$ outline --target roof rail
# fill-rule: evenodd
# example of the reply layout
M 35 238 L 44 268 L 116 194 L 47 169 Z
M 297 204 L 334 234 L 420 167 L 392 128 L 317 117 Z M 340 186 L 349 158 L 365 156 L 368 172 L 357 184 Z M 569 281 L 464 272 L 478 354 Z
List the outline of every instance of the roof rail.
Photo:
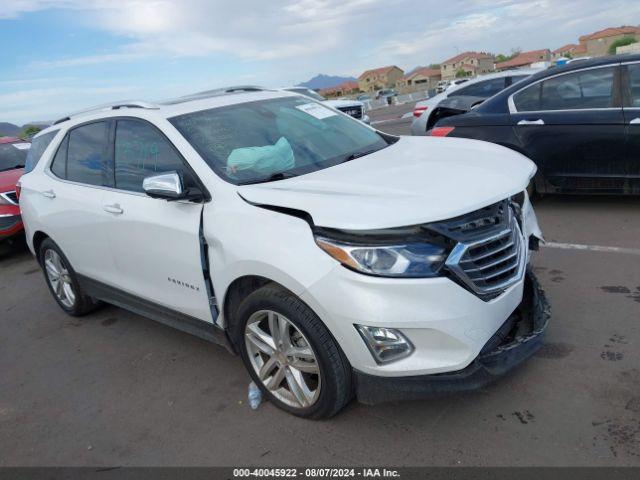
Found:
M 268 90 L 264 87 L 253 85 L 240 85 L 238 86 L 232 86 L 209 90 L 187 95 L 161 102 L 162 105 L 172 105 L 190 101 L 221 96 L 230 94 L 239 93 L 263 91 Z
M 95 112 L 113 110 L 117 110 L 123 108 L 131 108 L 154 109 L 160 108 L 159 105 L 149 102 L 130 100 L 113 102 L 92 107 L 75 112 L 67 116 L 57 120 L 52 124 L 55 125 L 71 119 L 71 118 Z

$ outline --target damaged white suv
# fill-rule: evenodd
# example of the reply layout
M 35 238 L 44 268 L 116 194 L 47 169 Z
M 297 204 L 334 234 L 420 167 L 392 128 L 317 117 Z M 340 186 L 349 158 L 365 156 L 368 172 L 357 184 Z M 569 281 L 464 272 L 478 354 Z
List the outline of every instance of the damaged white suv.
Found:
M 544 296 L 528 267 L 529 251 L 541 236 L 526 190 L 536 166 L 522 155 L 493 144 L 463 139 L 389 136 L 308 98 L 286 92 L 235 88 L 205 92 L 158 104 L 125 102 L 78 113 L 60 121 L 35 137 L 43 156 L 21 180 L 20 202 L 29 246 L 41 264 L 51 293 L 61 308 L 71 315 L 84 315 L 106 301 L 221 344 L 241 356 L 253 380 L 276 406 L 302 417 L 321 418 L 335 414 L 355 396 L 364 403 L 429 396 L 482 386 L 529 358 L 540 345 L 548 317 Z

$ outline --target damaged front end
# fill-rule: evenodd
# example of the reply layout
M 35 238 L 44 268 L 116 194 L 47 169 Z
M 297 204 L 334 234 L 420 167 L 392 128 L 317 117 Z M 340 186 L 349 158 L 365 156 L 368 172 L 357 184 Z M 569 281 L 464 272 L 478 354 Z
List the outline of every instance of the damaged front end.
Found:
M 458 371 L 438 374 L 403 377 L 383 377 L 370 375 L 355 371 L 357 399 L 362 403 L 373 404 L 390 401 L 420 399 L 482 388 L 508 373 L 535 354 L 541 346 L 550 315 L 550 308 L 544 292 L 530 267 L 525 274 L 523 301 L 484 346 L 477 357 L 465 368 Z

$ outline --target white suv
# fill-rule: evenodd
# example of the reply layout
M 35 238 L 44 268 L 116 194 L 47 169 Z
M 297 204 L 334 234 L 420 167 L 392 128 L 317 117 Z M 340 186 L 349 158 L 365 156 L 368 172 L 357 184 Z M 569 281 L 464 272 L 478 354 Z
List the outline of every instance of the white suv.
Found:
M 525 190 L 535 171 L 534 164 L 516 152 L 493 144 L 463 139 L 388 136 L 315 101 L 288 92 L 230 89 L 197 94 L 160 104 L 127 102 L 83 112 L 57 122 L 34 138 L 34 151 L 43 152 L 20 181 L 20 203 L 29 246 L 42 266 L 48 286 L 59 306 L 71 315 L 85 315 L 105 301 L 222 344 L 241 356 L 251 376 L 271 402 L 302 417 L 319 418 L 335 415 L 354 395 L 364 403 L 426 396 L 482 386 L 532 355 L 539 346 L 548 320 L 543 294 L 527 266 L 530 248 L 541 235 Z

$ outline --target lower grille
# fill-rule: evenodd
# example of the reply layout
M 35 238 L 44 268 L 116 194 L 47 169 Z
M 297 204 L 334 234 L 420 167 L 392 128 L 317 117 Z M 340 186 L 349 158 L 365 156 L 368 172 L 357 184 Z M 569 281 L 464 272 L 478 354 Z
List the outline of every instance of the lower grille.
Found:
M 363 110 L 361 106 L 350 106 L 348 107 L 338 107 L 339 110 L 348 115 L 357 119 L 361 119 L 363 115 Z
M 462 283 L 475 293 L 482 297 L 494 297 L 522 279 L 525 270 L 526 254 L 527 245 L 523 238 L 522 232 L 511 207 L 507 207 L 508 212 L 500 230 L 486 237 L 467 242 L 460 242 L 454 247 L 446 262 L 447 267 Z

